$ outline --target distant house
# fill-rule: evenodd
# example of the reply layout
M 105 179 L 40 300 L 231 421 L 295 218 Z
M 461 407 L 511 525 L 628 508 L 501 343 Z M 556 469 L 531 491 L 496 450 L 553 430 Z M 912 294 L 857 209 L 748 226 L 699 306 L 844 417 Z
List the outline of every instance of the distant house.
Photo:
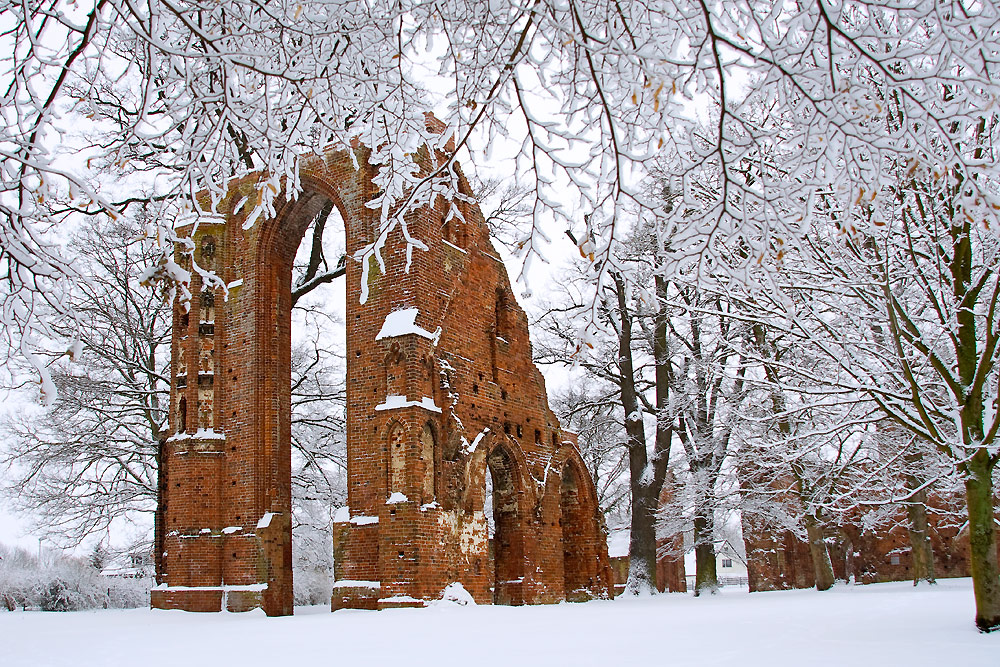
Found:
M 153 558 L 151 553 L 140 550 L 115 556 L 100 572 L 101 577 L 118 578 L 128 578 L 139 579 L 152 577 L 154 572 Z
M 741 542 L 733 542 L 727 539 L 716 545 L 716 572 L 720 586 L 737 586 L 746 587 L 748 583 L 748 567 L 746 555 Z M 693 548 L 686 551 L 684 559 L 684 568 L 687 588 L 693 591 L 695 584 L 696 563 L 695 552 Z
M 657 566 L 657 589 L 661 592 L 686 592 L 694 589 L 696 568 L 694 548 L 688 546 L 682 559 L 665 554 L 658 557 Z M 720 586 L 739 586 L 746 587 L 748 583 L 748 572 L 746 555 L 739 540 L 734 543 L 727 539 L 716 545 L 717 557 L 716 561 L 717 575 Z M 615 595 L 622 593 L 628 577 L 629 563 L 629 543 L 630 533 L 628 529 L 611 531 L 608 541 L 608 550 L 615 581 Z M 686 535 L 684 541 L 686 546 L 691 544 L 691 535 Z M 658 540 L 658 546 L 666 547 L 666 540 Z

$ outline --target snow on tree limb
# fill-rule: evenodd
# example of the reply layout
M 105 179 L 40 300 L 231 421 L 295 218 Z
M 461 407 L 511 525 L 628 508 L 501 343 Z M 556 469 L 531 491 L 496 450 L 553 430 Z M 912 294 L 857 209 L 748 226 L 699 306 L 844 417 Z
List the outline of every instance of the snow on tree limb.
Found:
M 268 215 L 281 191 L 296 197 L 301 157 L 334 146 L 368 147 L 379 193 L 367 204 L 381 214 L 380 240 L 392 229 L 402 229 L 411 251 L 423 242 L 408 235 L 402 214 L 442 197 L 459 196 L 450 159 L 432 174 L 419 174 L 410 156 L 424 144 L 439 150 L 448 139 L 478 155 L 480 146 L 510 139 L 521 143 L 516 175 L 534 183 L 533 228 L 521 246 L 526 260 L 540 252 L 552 224 L 575 227 L 582 215 L 590 215 L 597 283 L 607 282 L 625 217 L 654 207 L 641 188 L 654 159 L 668 157 L 677 191 L 705 212 L 697 219 L 682 219 L 685 206 L 674 207 L 676 221 L 687 238 L 677 262 L 715 257 L 718 239 L 739 238 L 747 247 L 742 269 L 749 272 L 774 237 L 792 239 L 805 232 L 819 197 L 830 207 L 849 212 L 886 184 L 886 164 L 905 154 L 958 169 L 993 219 L 995 196 L 975 176 L 993 170 L 994 159 L 973 149 L 984 109 L 998 96 L 996 5 L 971 2 L 942 8 L 932 0 L 910 0 L 892 5 L 861 1 L 786 3 L 774 0 L 626 2 L 532 0 L 528 2 L 289 0 L 263 5 L 252 0 L 150 0 L 140 3 L 98 0 L 82 8 L 67 0 L 32 0 L 4 8 L 9 55 L 0 60 L 5 109 L 0 134 L 4 326 L 18 337 L 45 338 L 44 324 L 33 312 L 31 292 L 60 303 L 56 284 L 72 278 L 72 269 L 48 244 L 50 226 L 77 212 L 118 214 L 106 175 L 151 183 L 164 226 L 182 210 L 196 210 L 195 193 L 209 192 L 209 214 L 233 176 L 263 171 L 258 208 Z M 427 127 L 424 112 L 436 110 L 445 130 Z M 720 184 L 705 207 L 704 178 Z M 70 167 L 62 145 L 77 149 L 77 163 Z M 361 259 L 381 261 L 378 242 Z M 171 234 L 157 234 L 172 252 Z

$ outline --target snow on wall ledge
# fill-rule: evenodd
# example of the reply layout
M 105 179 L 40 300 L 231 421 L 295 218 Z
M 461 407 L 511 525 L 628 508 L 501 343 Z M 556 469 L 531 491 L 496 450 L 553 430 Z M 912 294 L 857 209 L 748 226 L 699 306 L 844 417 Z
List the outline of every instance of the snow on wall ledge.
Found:
M 168 438 L 167 442 L 177 442 L 191 439 L 202 440 L 218 440 L 223 441 L 227 439 L 224 433 L 217 432 L 210 428 L 206 429 L 200 428 L 193 433 L 179 433 Z
M 353 517 L 348 521 L 353 525 L 361 526 L 366 525 L 370 525 L 379 523 L 379 517 L 373 516 L 360 515 Z
M 435 341 L 439 338 L 441 331 L 440 327 L 433 333 L 419 326 L 414 323 L 420 310 L 414 307 L 390 312 L 386 317 L 382 327 L 376 337 L 376 341 L 399 336 L 414 334 Z
M 257 583 L 259 584 L 239 585 L 203 586 L 170 586 L 166 584 L 162 584 L 152 587 L 152 591 L 172 592 L 193 591 L 216 592 L 258 592 L 267 590 L 269 584 L 265 583 Z
M 339 580 L 333 583 L 333 589 L 344 588 L 356 588 L 379 589 L 381 585 L 380 581 L 362 580 L 343 580 Z
M 376 406 L 375 411 L 381 411 L 413 407 L 419 407 L 437 413 L 442 413 L 441 408 L 437 406 L 432 398 L 424 397 L 419 401 L 410 401 L 404 396 L 392 395 L 394 396 L 387 396 L 385 402 Z

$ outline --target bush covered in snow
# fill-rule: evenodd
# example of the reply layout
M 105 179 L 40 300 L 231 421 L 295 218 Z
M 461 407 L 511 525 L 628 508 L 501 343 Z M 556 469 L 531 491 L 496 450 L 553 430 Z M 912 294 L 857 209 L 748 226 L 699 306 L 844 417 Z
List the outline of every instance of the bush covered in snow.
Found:
M 151 578 L 143 576 L 104 576 L 90 563 L 85 560 L 47 553 L 39 557 L 21 548 L 10 548 L 0 545 L 0 610 L 12 611 L 19 610 L 68 611 L 101 608 L 130 608 L 148 606 Z
M 295 606 L 310 605 L 329 605 L 331 600 L 332 583 L 329 570 L 321 567 L 296 567 L 293 572 L 294 590 L 294 602 Z
M 332 538 L 329 531 L 330 508 L 315 502 L 299 501 L 293 513 L 298 521 L 293 530 L 293 591 L 295 605 L 329 605 L 331 600 L 333 559 L 332 550 Z

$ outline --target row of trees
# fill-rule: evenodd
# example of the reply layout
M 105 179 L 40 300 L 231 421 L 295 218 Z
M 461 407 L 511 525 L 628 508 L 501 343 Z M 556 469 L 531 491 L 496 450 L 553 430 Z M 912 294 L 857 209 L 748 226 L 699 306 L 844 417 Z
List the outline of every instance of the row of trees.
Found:
M 107 564 L 98 547 L 89 559 L 79 559 L 48 552 L 36 555 L 20 548 L 11 548 L 0 544 L 0 610 L 76 611 L 86 609 L 113 608 L 133 608 L 148 606 L 153 573 L 140 569 L 130 569 L 125 576 L 102 576 L 101 572 Z
M 776 528 L 793 530 L 809 543 L 818 587 L 827 589 L 834 581 L 823 532 L 856 509 L 893 505 L 907 508 L 917 579 L 933 580 L 933 561 L 927 534 L 927 493 L 964 494 L 979 628 L 988 631 L 1000 624 L 995 520 L 1000 388 L 997 312 L 1000 278 L 997 274 L 999 242 L 980 201 L 956 169 L 937 170 L 915 158 L 897 172 L 898 181 L 857 209 L 841 210 L 826 196 L 814 201 L 805 236 L 786 239 L 761 230 L 758 239 L 717 239 L 710 256 L 687 254 L 688 229 L 676 219 L 697 221 L 706 211 L 673 195 L 667 170 L 657 182 L 662 215 L 641 220 L 617 246 L 607 281 L 599 282 L 596 335 L 582 346 L 575 325 L 593 309 L 585 286 L 595 283 L 600 261 L 585 257 L 540 322 L 545 333 L 540 361 L 578 365 L 590 379 L 588 394 L 572 396 L 569 412 L 607 414 L 609 398 L 615 400 L 620 433 L 630 465 L 632 538 L 630 590 L 649 588 L 655 573 L 655 519 L 664 479 L 675 479 L 671 504 L 660 512 L 659 529 L 669 534 L 694 529 L 698 593 L 716 586 L 714 548 L 720 519 L 739 509 Z M 701 200 L 713 204 L 718 189 L 707 183 Z M 738 276 L 737 267 L 754 267 Z

